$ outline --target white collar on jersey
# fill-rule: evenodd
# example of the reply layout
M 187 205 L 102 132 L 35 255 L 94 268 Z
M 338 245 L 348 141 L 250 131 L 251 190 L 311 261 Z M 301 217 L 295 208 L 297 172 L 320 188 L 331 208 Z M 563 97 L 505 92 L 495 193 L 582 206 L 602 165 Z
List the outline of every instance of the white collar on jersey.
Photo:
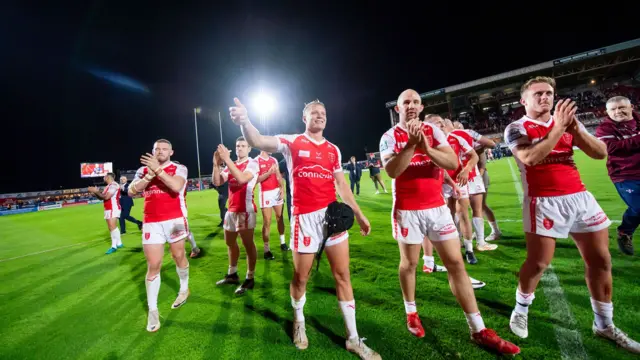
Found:
M 326 139 L 324 138 L 319 142 L 310 137 L 305 131 L 303 134 L 308 140 L 317 145 L 320 145 L 326 142 Z
M 549 121 L 545 122 L 537 120 L 531 118 L 526 115 L 524 115 L 524 119 L 527 121 L 529 121 L 545 127 L 550 127 L 553 122 L 553 116 L 550 117 Z

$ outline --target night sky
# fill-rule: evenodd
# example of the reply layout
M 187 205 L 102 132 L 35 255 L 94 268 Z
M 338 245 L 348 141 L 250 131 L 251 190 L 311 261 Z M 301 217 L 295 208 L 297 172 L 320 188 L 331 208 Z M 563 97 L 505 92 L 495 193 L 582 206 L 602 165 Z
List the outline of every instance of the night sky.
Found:
M 217 118 L 218 111 L 222 112 L 224 143 L 230 148 L 241 131 L 230 122 L 227 110 L 236 95 L 248 103 L 250 94 L 263 87 L 277 98 L 278 110 L 270 119 L 269 133 L 297 133 L 304 130 L 300 115 L 304 103 L 318 98 L 327 105 L 328 121 L 325 136 L 341 148 L 344 159 L 353 154 L 364 160 L 364 148 L 375 152 L 381 135 L 390 126 L 385 102 L 396 98 L 403 89 L 410 87 L 423 92 L 640 37 L 640 23 L 622 18 L 633 13 L 618 3 L 612 20 L 597 17 L 607 13 L 553 8 L 551 3 L 530 3 L 533 12 L 515 8 L 464 7 L 456 2 L 425 8 L 401 2 L 366 6 L 332 5 L 325 1 L 284 3 L 235 1 L 220 5 L 164 5 L 172 2 L 97 1 L 40 5 L 25 2 L 3 5 L 0 17 L 3 29 L 0 39 L 0 78 L 2 86 L 3 170 L 0 179 L 0 193 L 47 190 L 90 185 L 90 180 L 80 180 L 79 163 L 90 161 L 113 161 L 116 169 L 138 169 L 140 155 L 150 150 L 155 139 L 165 137 L 174 143 L 174 158 L 188 166 L 190 177 L 197 177 L 193 108 L 201 105 L 205 110 L 198 124 L 202 173 L 210 175 L 212 152 L 220 141 Z M 249 108 L 254 124 L 259 119 Z

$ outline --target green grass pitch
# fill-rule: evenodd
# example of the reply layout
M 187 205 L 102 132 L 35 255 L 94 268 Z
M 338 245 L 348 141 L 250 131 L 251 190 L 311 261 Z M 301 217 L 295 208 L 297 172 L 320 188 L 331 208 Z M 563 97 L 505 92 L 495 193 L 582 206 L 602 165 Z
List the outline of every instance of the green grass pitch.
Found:
M 159 299 L 162 328 L 154 334 L 146 332 L 145 261 L 141 246 L 141 234 L 131 223 L 123 240 L 125 248 L 112 255 L 103 255 L 110 244 L 101 206 L 97 205 L 4 217 L 0 217 L 0 340 L 0 359 L 354 359 L 353 355 L 344 350 L 344 326 L 334 293 L 333 282 L 326 259 L 309 283 L 305 310 L 310 348 L 297 352 L 290 339 L 292 316 L 288 286 L 292 273 L 291 253 L 282 253 L 277 246 L 278 241 L 275 224 L 272 229 L 272 245 L 276 261 L 263 261 L 260 216 L 256 230 L 259 257 L 256 272 L 256 289 L 243 297 L 234 296 L 232 287 L 216 288 L 215 283 L 227 270 L 227 253 L 221 230 L 215 226 L 219 221 L 215 190 L 188 193 L 190 225 L 205 255 L 190 261 L 190 297 L 186 305 L 176 310 L 169 309 L 178 289 L 178 278 L 168 250 L 165 255 Z M 372 234 L 367 238 L 352 230 L 350 241 L 352 281 L 357 305 L 357 319 L 360 336 L 386 359 L 495 359 L 495 355 L 477 347 L 470 340 L 464 316 L 449 289 L 446 275 L 418 273 L 417 303 L 426 331 L 425 339 L 416 339 L 406 330 L 404 310 L 397 274 L 399 255 L 396 243 L 392 238 L 390 220 L 391 194 L 374 195 L 373 185 L 365 173 L 358 202 L 372 223 Z M 553 265 L 576 324 L 567 323 L 550 314 L 548 300 L 540 287 L 530 312 L 529 339 L 519 339 L 510 333 L 508 323 L 514 299 L 518 270 L 525 256 L 520 207 L 508 161 L 504 159 L 488 164 L 491 179 L 489 203 L 498 217 L 504 236 L 495 252 L 478 253 L 479 265 L 466 266 L 471 276 L 487 282 L 487 286 L 475 293 L 487 326 L 522 347 L 521 359 L 559 359 L 561 355 L 555 331 L 556 327 L 578 331 L 589 359 L 635 359 L 611 343 L 594 337 L 590 329 L 593 316 L 583 275 L 583 263 L 573 242 L 559 239 Z M 638 257 L 625 257 L 616 249 L 615 224 L 611 228 L 614 287 L 615 323 L 634 338 L 640 339 L 640 290 Z M 620 220 L 624 207 L 607 175 L 604 161 L 591 161 L 579 152 L 576 157 L 583 180 L 612 220 Z M 141 217 L 142 205 L 139 200 L 133 210 L 133 216 Z M 241 250 L 240 273 L 246 272 L 245 253 Z

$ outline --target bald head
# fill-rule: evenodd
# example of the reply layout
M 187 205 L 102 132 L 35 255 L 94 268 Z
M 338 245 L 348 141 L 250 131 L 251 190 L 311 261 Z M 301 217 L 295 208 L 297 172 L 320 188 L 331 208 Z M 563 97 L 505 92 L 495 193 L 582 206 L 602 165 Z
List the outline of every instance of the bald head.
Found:
M 407 121 L 418 118 L 423 109 L 420 96 L 414 89 L 408 89 L 403 91 L 398 98 L 397 103 L 395 107 L 396 112 L 399 113 L 400 123 L 404 124 Z

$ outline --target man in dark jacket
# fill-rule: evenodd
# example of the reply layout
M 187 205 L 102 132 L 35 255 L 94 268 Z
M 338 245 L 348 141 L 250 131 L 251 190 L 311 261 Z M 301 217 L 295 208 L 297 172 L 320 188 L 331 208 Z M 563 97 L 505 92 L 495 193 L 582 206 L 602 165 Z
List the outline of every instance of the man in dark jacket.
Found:
M 346 168 L 349 172 L 349 177 L 351 185 L 351 190 L 353 194 L 359 195 L 360 189 L 360 181 L 362 174 L 362 169 L 361 165 L 356 162 L 355 156 L 352 156 L 349 163 Z M 354 186 L 357 189 L 354 193 Z
M 128 190 L 129 186 L 127 178 L 124 176 L 120 176 L 120 197 L 121 215 L 119 219 L 120 227 L 120 234 L 126 234 L 126 226 L 125 219 L 136 224 L 141 231 L 142 227 L 142 222 L 130 216 L 131 209 L 134 205 L 133 199 L 128 195 Z
M 286 195 L 286 204 L 289 221 L 291 221 L 291 196 L 290 185 L 289 181 L 290 181 L 288 170 L 285 159 L 283 159 L 279 161 L 279 170 L 281 174 L 285 181 Z
M 218 192 L 218 203 L 221 221 L 218 225 L 218 227 L 222 227 L 224 223 L 224 219 L 227 211 L 227 207 L 226 206 L 228 198 L 228 181 L 219 186 L 215 186 L 212 181 L 209 186 L 214 189 Z
M 622 222 L 618 229 L 618 244 L 621 251 L 628 255 L 633 255 L 634 251 L 632 239 L 634 232 L 640 224 L 640 118 L 637 113 L 634 113 L 629 99 L 622 96 L 616 96 L 607 101 L 606 106 L 608 117 L 597 127 L 596 136 L 607 145 L 608 156 L 607 165 L 609 175 L 621 197 L 628 207 L 623 216 Z

